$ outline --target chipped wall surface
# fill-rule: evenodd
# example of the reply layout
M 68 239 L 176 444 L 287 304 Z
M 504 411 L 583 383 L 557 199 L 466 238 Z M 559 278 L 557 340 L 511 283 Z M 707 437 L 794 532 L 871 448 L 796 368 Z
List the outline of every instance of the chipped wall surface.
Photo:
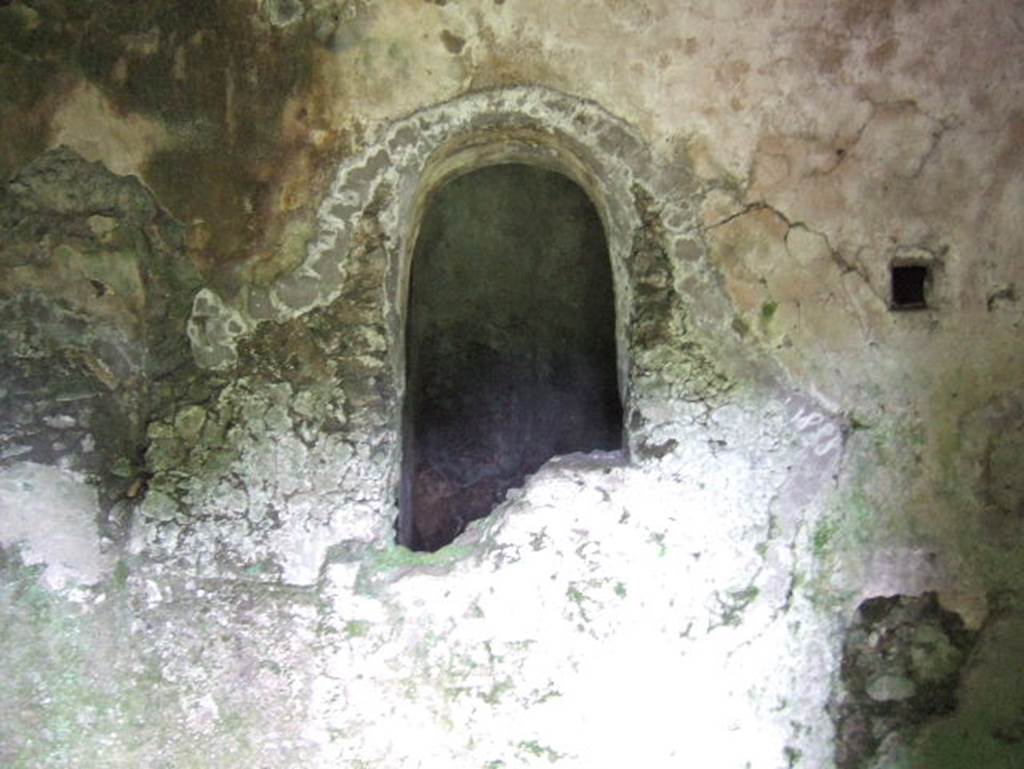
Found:
M 839 1 L 240 0 L 218 3 L 0 2 L 0 513 L 0 764 L 15 767 L 502 767 L 703 766 L 727 769 L 1013 767 L 1024 762 L 1019 629 L 1024 617 L 1024 353 L 1022 329 L 1024 13 L 1016 2 Z M 509 161 L 561 171 L 587 192 L 604 224 L 615 285 L 617 367 L 625 414 L 625 451 L 556 457 L 438 553 L 413 553 L 394 544 L 405 389 L 405 301 L 418 224 L 433 192 L 461 173 Z M 926 310 L 893 310 L 891 265 L 927 265 Z

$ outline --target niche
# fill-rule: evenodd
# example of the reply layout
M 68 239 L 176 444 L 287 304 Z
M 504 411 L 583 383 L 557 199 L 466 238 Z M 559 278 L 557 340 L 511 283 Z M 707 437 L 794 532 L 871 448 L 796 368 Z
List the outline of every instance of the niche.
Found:
M 614 290 L 608 247 L 600 217 L 584 190 L 561 173 L 523 164 L 501 164 L 474 170 L 448 182 L 428 198 L 413 252 L 406 323 L 406 389 L 403 418 L 403 455 L 399 543 L 412 549 L 433 551 L 452 541 L 470 521 L 487 515 L 515 487 L 554 455 L 622 448 L 622 409 L 617 382 Z
M 891 308 L 895 310 L 915 310 L 927 308 L 927 291 L 930 278 L 929 268 L 926 264 L 911 263 L 909 264 L 892 264 L 891 269 Z

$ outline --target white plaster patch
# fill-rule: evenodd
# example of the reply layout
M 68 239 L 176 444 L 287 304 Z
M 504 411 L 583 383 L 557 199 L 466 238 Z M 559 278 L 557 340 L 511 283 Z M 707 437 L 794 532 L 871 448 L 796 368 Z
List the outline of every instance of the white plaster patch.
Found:
M 705 767 L 779 767 L 788 750 L 798 750 L 815 766 L 827 765 L 832 729 L 824 708 L 837 659 L 831 628 L 804 599 L 772 586 L 791 579 L 797 565 L 790 547 L 777 547 L 771 562 L 758 555 L 759 545 L 769 541 L 767 498 L 751 497 L 749 478 L 754 468 L 749 458 L 733 451 L 728 457 L 693 445 L 685 463 L 672 456 L 648 467 L 608 464 L 608 457 L 575 455 L 551 460 L 489 518 L 476 522 L 447 550 L 425 557 L 402 552 L 327 567 L 323 592 L 330 649 L 312 693 L 308 738 L 319 743 L 324 766 L 356 754 L 370 766 L 535 766 L 551 762 L 570 767 L 633 765 L 672 766 L 688 760 Z M 737 412 L 730 419 L 751 428 Z
M 0 545 L 7 547 L 19 545 L 23 559 L 28 565 L 45 564 L 44 582 L 52 589 L 60 589 L 74 583 L 90 585 L 101 581 L 113 568 L 113 558 L 101 552 L 96 521 L 99 511 L 96 491 L 75 474 L 58 468 L 30 462 L 22 462 L 0 470 Z
M 208 289 L 203 289 L 197 293 L 193 303 L 193 309 L 187 325 L 187 333 L 197 362 L 211 369 L 227 368 L 235 363 L 237 356 L 234 345 L 236 338 L 251 330 L 253 324 L 236 309 L 227 305 L 216 293 Z

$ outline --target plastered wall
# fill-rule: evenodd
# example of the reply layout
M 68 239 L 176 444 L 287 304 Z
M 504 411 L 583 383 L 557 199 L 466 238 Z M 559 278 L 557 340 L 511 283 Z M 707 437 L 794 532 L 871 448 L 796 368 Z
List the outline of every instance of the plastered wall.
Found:
M 434 2 L 65 3 L 18 0 L 0 5 L 0 172 L 0 634 L 0 762 L 16 767 L 457 766 L 960 767 L 1013 767 L 1022 760 L 1019 645 L 1024 435 L 1022 326 L 1022 11 L 1012 2 Z M 616 286 L 618 366 L 627 424 L 627 451 L 556 459 L 447 549 L 415 556 L 393 544 L 404 378 L 404 300 L 417 224 L 429 193 L 461 170 L 497 162 L 527 162 L 567 173 L 589 194 L 604 223 Z M 889 270 L 894 261 L 929 267 L 928 310 L 893 312 Z

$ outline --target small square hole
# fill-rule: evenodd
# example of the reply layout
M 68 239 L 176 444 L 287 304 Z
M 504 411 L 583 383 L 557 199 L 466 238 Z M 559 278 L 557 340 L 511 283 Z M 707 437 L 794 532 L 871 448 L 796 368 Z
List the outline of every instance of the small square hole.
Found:
M 929 279 L 929 266 L 918 264 L 916 265 L 892 265 L 891 270 L 891 309 L 898 310 L 923 309 L 927 308 L 926 293 L 926 285 Z

